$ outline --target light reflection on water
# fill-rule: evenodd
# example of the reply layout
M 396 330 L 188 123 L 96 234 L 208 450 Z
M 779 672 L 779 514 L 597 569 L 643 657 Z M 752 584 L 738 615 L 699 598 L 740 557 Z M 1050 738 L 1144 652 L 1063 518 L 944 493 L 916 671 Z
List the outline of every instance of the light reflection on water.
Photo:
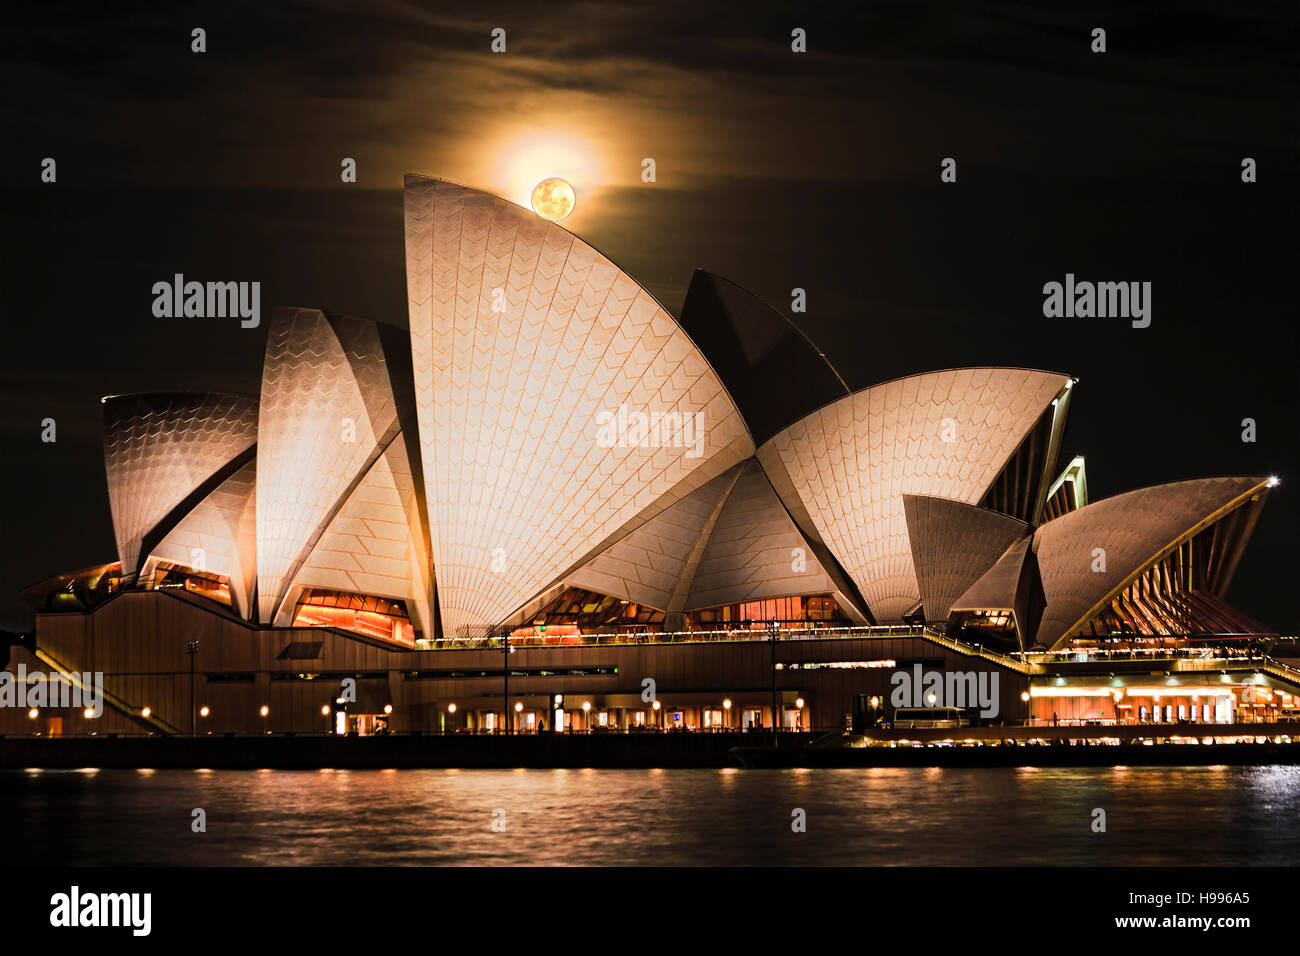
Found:
M 944 865 L 1294 865 L 1300 858 L 1300 767 L 1134 768 L 1090 768 L 782 770 L 228 771 L 0 771 L 0 810 L 12 824 L 4 858 L 9 865 L 204 865 Z M 191 832 L 192 809 L 206 810 L 208 832 Z M 806 810 L 807 833 L 791 832 L 792 810 Z M 1106 810 L 1107 833 L 1092 833 L 1093 808 Z M 505 832 L 492 832 L 493 810 L 505 810 Z

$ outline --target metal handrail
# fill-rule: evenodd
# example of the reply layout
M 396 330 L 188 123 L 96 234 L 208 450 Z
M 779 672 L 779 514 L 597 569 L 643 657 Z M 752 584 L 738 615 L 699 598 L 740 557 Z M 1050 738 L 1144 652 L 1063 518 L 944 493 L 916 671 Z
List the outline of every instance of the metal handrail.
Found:
M 142 708 L 136 708 L 122 698 L 115 694 L 105 685 L 102 692 L 105 704 L 111 706 L 130 719 L 144 722 L 156 728 L 162 733 L 170 735 L 179 735 L 180 731 L 162 718 L 152 713 L 148 716 L 143 715 Z M 47 651 L 38 646 L 32 649 L 35 657 L 73 682 L 80 683 L 77 672 L 63 664 Z
M 541 635 L 505 638 L 499 636 L 465 639 L 421 639 L 414 650 L 472 650 L 501 649 L 505 640 L 517 649 L 583 647 L 614 645 L 627 645 L 769 641 L 772 633 L 769 627 L 659 632 L 615 632 L 549 636 Z M 836 639 L 884 639 L 904 637 L 927 637 L 926 628 L 920 625 L 893 625 L 889 626 L 841 626 L 786 628 L 778 630 L 778 641 Z
M 1235 649 L 1219 651 L 1209 647 L 1183 647 L 1179 648 L 1145 648 L 1103 649 L 1087 651 L 1070 650 L 1018 652 L 1014 655 L 1029 662 L 1042 663 L 1088 663 L 1098 661 L 1156 661 L 1166 659 L 1214 660 L 1233 659 L 1259 659 L 1268 657 L 1258 652 Z
M 964 655 L 974 655 L 1023 674 L 1030 674 L 1038 672 L 1038 668 L 1033 664 L 1019 660 L 1011 655 L 988 649 L 980 645 L 973 645 L 951 637 L 926 626 L 923 637 Z

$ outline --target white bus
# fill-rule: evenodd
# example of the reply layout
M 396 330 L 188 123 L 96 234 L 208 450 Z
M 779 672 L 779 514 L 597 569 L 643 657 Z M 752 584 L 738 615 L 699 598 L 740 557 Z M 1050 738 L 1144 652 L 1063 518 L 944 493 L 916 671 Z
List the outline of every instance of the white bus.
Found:
M 954 707 L 902 707 L 895 711 L 892 725 L 894 729 L 928 729 L 966 727 L 972 725 L 964 710 Z

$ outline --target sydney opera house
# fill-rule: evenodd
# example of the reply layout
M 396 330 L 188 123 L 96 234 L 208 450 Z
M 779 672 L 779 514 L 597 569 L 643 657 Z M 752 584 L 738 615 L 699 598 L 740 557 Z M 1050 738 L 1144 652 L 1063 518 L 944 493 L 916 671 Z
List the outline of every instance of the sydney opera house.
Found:
M 103 398 L 104 452 L 117 555 L 27 589 L 38 612 L 34 646 L 10 654 L 33 670 L 103 671 L 109 707 L 98 720 L 70 711 L 0 714 L 7 732 L 315 733 L 827 730 L 887 714 L 892 673 L 913 668 L 999 674 L 998 721 L 1227 722 L 1295 713 L 1298 672 L 1266 655 L 1273 632 L 1224 598 L 1274 481 L 1259 475 L 1182 480 L 1090 501 L 1084 459 L 1073 456 L 1062 436 L 1077 383 L 1068 373 L 993 367 L 926 372 L 853 392 L 825 355 L 787 318 L 728 280 L 697 271 L 677 320 L 630 277 L 566 229 L 495 196 L 440 180 L 409 175 L 404 188 L 409 330 L 309 308 L 279 308 L 269 320 L 260 394 L 136 394 Z

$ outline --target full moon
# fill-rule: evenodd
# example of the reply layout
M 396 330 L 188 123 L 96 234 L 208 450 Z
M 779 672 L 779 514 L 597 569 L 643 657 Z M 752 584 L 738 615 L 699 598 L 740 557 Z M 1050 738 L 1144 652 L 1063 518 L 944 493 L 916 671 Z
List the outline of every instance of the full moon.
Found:
M 534 211 L 544 218 L 558 222 L 567 217 L 573 210 L 576 204 L 576 195 L 574 189 L 566 180 L 556 177 L 541 180 L 534 188 L 531 195 L 531 204 Z

